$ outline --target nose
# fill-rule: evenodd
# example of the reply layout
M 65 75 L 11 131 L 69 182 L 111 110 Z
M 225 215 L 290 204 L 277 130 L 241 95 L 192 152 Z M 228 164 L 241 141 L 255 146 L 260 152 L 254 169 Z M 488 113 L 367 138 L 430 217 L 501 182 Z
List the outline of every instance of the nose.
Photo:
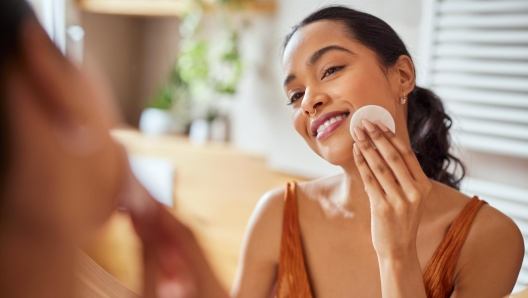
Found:
M 302 108 L 304 112 L 303 114 L 308 117 L 312 117 L 316 115 L 318 111 L 316 110 L 319 109 L 328 102 L 328 99 L 326 95 L 322 93 L 311 92 L 308 90 L 306 90 L 304 96 L 302 104 Z

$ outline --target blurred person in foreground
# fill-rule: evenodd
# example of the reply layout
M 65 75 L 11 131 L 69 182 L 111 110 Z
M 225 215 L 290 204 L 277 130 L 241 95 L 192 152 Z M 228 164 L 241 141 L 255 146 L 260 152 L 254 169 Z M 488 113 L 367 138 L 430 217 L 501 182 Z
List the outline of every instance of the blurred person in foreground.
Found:
M 118 204 L 130 211 L 135 228 L 143 243 L 144 267 L 144 297 L 226 297 L 225 292 L 213 274 L 190 230 L 150 197 L 131 174 L 125 151 L 109 136 L 109 131 L 116 123 L 112 99 L 102 86 L 97 86 L 81 71 L 64 58 L 38 23 L 27 2 L 15 0 L 1 0 L 0 8 L 0 156 L 0 297 L 75 297 L 78 290 L 75 278 L 77 247 L 108 219 Z
M 342 168 L 342 174 L 297 184 L 293 182 L 283 188 L 270 191 L 260 201 L 250 222 L 242 254 L 238 276 L 232 293 L 236 297 L 266 298 L 273 294 L 276 298 L 297 297 L 470 298 L 497 298 L 512 292 L 524 255 L 523 238 L 516 224 L 509 218 L 476 197 L 470 198 L 457 190 L 462 177 L 453 173 L 450 166 L 463 170 L 461 162 L 450 153 L 450 117 L 445 113 L 441 100 L 429 90 L 416 86 L 414 64 L 403 42 L 389 25 L 377 17 L 342 6 L 332 6 L 320 9 L 302 20 L 285 39 L 282 63 L 284 78 L 284 91 L 291 109 L 292 124 L 311 149 L 328 162 Z M 396 124 L 395 134 L 379 122 L 373 123 L 365 120 L 350 133 L 350 120 L 356 111 L 367 105 L 381 106 L 391 114 Z

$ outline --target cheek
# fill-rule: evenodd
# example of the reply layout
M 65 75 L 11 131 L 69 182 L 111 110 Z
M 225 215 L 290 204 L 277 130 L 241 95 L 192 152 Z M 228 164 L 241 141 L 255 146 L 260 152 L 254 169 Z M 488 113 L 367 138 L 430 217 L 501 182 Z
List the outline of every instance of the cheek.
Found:
M 349 102 L 350 102 L 355 109 L 368 105 L 376 105 L 384 107 L 392 113 L 394 110 L 394 99 L 387 79 L 380 70 L 360 70 L 352 72 L 344 78 L 347 84 L 343 84 L 343 80 L 337 80 L 332 92 L 336 92 L 335 97 L 340 97 Z
M 301 108 L 295 108 L 292 113 L 292 122 L 296 131 L 304 138 L 306 139 L 308 137 L 306 125 L 306 117 L 304 116 Z

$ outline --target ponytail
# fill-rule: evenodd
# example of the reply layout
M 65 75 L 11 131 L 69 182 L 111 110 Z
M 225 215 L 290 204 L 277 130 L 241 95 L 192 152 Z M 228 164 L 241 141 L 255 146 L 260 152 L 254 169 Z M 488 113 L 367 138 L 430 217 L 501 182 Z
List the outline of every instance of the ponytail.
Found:
M 436 94 L 429 90 L 416 86 L 413 91 L 409 94 L 409 101 L 407 121 L 408 131 L 411 142 L 411 146 L 425 174 L 430 178 L 459 190 L 460 182 L 465 174 L 465 167 L 460 160 L 450 153 L 451 141 L 449 130 L 452 124 L 451 118 L 446 114 L 441 100 Z M 459 178 L 455 174 L 457 169 L 460 169 L 461 174 Z M 448 169 L 452 164 L 454 172 L 449 172 Z

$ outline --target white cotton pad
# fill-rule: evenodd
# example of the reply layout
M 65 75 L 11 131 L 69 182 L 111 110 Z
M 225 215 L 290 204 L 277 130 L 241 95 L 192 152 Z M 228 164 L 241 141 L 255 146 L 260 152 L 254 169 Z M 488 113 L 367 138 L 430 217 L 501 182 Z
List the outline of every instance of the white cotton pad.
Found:
M 357 110 L 352 116 L 350 123 L 350 131 L 352 135 L 354 135 L 353 130 L 355 126 L 363 127 L 363 124 L 360 122 L 364 119 L 368 120 L 374 124 L 377 120 L 383 124 L 388 128 L 395 134 L 395 123 L 393 118 L 391 114 L 387 110 L 380 106 L 374 105 L 367 105 Z

